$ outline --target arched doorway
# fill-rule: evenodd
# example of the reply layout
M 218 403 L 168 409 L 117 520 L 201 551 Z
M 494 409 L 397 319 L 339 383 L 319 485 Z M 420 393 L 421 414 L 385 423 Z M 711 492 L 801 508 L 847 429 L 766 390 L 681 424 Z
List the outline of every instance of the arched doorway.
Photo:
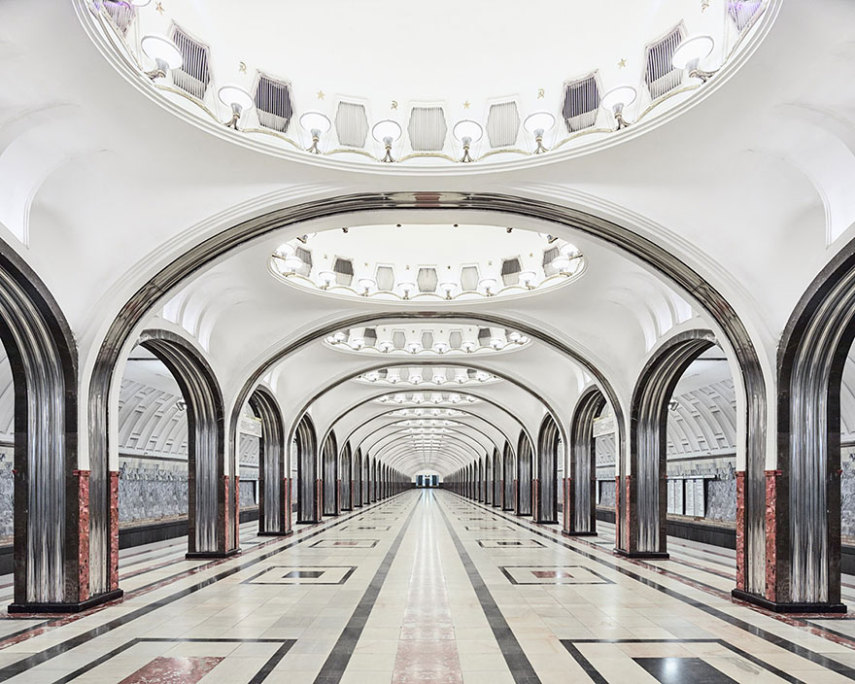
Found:
M 340 480 L 340 489 L 341 493 L 340 508 L 341 511 L 349 511 L 353 510 L 354 504 L 354 498 L 353 459 L 349 441 L 344 447 L 341 454 L 341 458 L 340 471 L 341 475 Z
M 530 441 L 525 433 L 521 432 L 518 440 L 517 459 L 517 467 L 516 488 L 517 492 L 516 501 L 516 514 L 522 516 L 532 515 L 532 449 Z
M 188 506 L 188 557 L 220 557 L 237 552 L 238 486 L 235 476 L 237 469 L 235 454 L 230 455 L 230 477 L 225 472 L 224 406 L 218 382 L 207 361 L 185 340 L 171 332 L 151 329 L 140 336 L 139 345 L 159 359 L 172 375 L 180 389 L 187 409 L 188 477 L 189 483 Z
M 558 505 L 557 496 L 559 445 L 560 437 L 557 425 L 551 415 L 547 415 L 542 422 L 538 438 L 537 463 L 536 477 L 532 483 L 533 497 L 533 514 L 536 521 L 543 523 L 557 523 Z
M 313 422 L 306 413 L 300 421 L 295 432 L 296 436 L 297 486 L 298 523 L 314 523 L 320 520 L 320 506 L 318 494 L 319 482 L 317 468 L 317 440 Z
M 291 512 L 289 479 L 287 477 L 284 444 L 284 430 L 281 413 L 274 395 L 266 388 L 260 385 L 250 397 L 249 403 L 261 423 L 261 436 L 259 466 L 259 534 L 268 535 L 288 534 L 291 530 Z
M 339 515 L 339 457 L 336 439 L 334 433 L 330 432 L 325 442 L 322 453 L 323 505 L 323 515 Z
M 596 535 L 597 465 L 596 439 L 594 435 L 594 423 L 606 404 L 605 398 L 597 387 L 589 387 L 580 397 L 574 412 L 571 423 L 571 440 L 569 466 L 570 470 L 569 475 L 565 480 L 565 501 L 564 532 L 571 535 Z M 613 491 L 615 478 L 611 477 L 608 489 L 613 493 L 609 500 L 613 507 L 614 503 Z

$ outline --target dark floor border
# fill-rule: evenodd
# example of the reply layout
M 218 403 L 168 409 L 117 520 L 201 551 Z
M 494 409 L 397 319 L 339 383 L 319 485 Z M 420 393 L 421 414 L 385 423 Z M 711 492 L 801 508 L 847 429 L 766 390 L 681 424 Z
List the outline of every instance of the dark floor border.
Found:
M 765 640 L 772 644 L 848 678 L 855 680 L 855 669 L 821 654 L 808 649 L 777 635 L 699 601 L 621 566 L 575 547 L 562 539 L 558 539 L 533 527 L 533 523 L 521 522 L 519 518 L 510 517 L 504 514 L 493 513 L 531 533 L 547 539 L 575 553 L 624 575 L 660 592 L 736 627 Z M 483 506 L 463 497 L 460 497 L 475 506 Z M 596 548 L 596 546 L 580 539 L 579 544 L 588 544 Z M 608 552 L 600 549 L 603 553 Z
M 560 639 L 562 644 L 595 684 L 608 684 L 608 680 L 602 676 L 593 664 L 576 648 L 575 644 L 595 643 L 599 644 L 608 643 L 613 644 L 636 643 L 642 644 L 655 643 L 713 643 L 721 645 L 737 655 L 775 675 L 791 684 L 804 684 L 803 681 L 752 655 L 722 639 L 709 638 L 705 639 L 615 639 L 611 640 L 585 639 Z
M 577 586 L 592 585 L 615 584 L 614 581 L 584 566 L 562 565 L 549 566 L 545 565 L 539 565 L 525 566 L 517 565 L 515 566 L 498 566 L 498 568 L 513 585 L 526 586 Z M 552 583 L 544 582 L 519 582 L 515 580 L 509 570 L 516 569 L 531 569 L 534 568 L 552 568 L 556 569 L 573 568 L 580 568 L 600 579 L 602 582 L 556 582 Z
M 414 503 L 410 512 L 382 561 L 375 574 L 314 681 L 314 684 L 338 684 L 342 678 L 387 576 L 392 563 L 399 549 L 417 508 Z
M 308 565 L 303 566 L 293 565 L 272 565 L 261 571 L 242 581 L 241 584 L 288 586 L 319 586 L 342 585 L 349 579 L 356 569 L 356 566 L 342 566 Z M 299 570 L 303 569 L 310 570 L 315 568 L 320 569 L 346 569 L 348 570 L 340 580 L 335 582 L 302 582 L 298 581 L 290 582 L 256 582 L 255 580 L 273 570 L 280 569 L 284 569 Z
M 290 541 L 230 568 L 154 602 L 112 620 L 15 662 L 0 668 L 0 682 L 5 681 L 34 667 L 50 660 L 117 628 L 127 624 L 177 600 L 185 597 L 295 546 L 324 533 L 331 529 L 363 515 L 377 506 L 382 506 L 395 498 L 394 497 L 373 505 L 359 512 L 326 525 L 322 522 L 315 524 L 323 526 L 298 537 L 288 538 Z M 38 626 L 25 631 L 38 630 Z M 276 539 L 269 543 L 276 544 Z
M 512 676 L 516 684 L 539 684 L 540 680 L 513 632 L 491 594 L 453 527 L 441 504 L 438 507 L 466 572 Z
M 140 637 L 131 640 L 73 672 L 56 680 L 53 684 L 66 684 L 141 643 L 264 643 L 281 644 L 278 650 L 272 655 L 252 678 L 249 684 L 259 684 L 264 681 L 289 650 L 297 641 L 293 639 L 273 639 L 265 638 L 253 639 L 223 638 L 159 638 Z

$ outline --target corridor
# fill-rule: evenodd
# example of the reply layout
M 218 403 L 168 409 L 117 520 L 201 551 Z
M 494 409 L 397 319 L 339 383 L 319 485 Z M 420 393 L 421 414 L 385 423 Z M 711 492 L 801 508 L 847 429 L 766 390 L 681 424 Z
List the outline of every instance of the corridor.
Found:
M 0 682 L 84 682 L 397 682 L 728 682 L 732 681 L 841 682 L 855 678 L 855 626 L 848 616 L 781 616 L 729 600 L 735 563 L 732 551 L 671 538 L 671 559 L 632 561 L 613 555 L 613 527 L 602 523 L 599 536 L 575 539 L 562 535 L 557 525 L 539 525 L 442 490 L 414 490 L 313 525 L 299 526 L 291 537 L 258 537 L 253 523 L 242 526 L 241 555 L 217 561 L 184 560 L 184 538 L 123 550 L 119 566 L 126 599 L 78 615 L 35 619 L 4 616 L 0 623 Z M 844 577 L 844 599 L 855 603 L 853 577 Z M 8 576 L 0 584 L 9 592 Z

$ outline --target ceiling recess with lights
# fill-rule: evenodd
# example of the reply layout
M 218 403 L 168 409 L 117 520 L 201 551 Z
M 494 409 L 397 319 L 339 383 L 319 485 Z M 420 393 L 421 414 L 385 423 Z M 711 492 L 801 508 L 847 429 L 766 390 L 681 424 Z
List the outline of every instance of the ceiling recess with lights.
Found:
M 205 126 L 233 129 L 234 140 L 282 154 L 381 167 L 384 163 L 419 168 L 457 164 L 477 167 L 539 159 L 542 155 L 585 150 L 609 140 L 629 126 L 642 126 L 703 93 L 708 82 L 727 77 L 761 38 L 767 0 L 640 0 L 615 4 L 585 0 L 535 0 L 524 5 L 477 0 L 435 0 L 428 5 L 404 9 L 394 0 L 324 0 L 313 3 L 286 3 L 279 0 L 203 3 L 192 0 L 76 0 L 93 38 L 120 69 L 135 73 L 147 92 L 174 112 Z
M 339 351 L 364 354 L 416 356 L 427 357 L 492 354 L 509 352 L 525 348 L 531 344 L 531 339 L 517 331 L 504 328 L 450 323 L 449 324 L 410 323 L 394 324 L 352 328 L 335 332 L 325 338 L 324 344 Z
M 445 385 L 476 386 L 501 382 L 500 378 L 485 371 L 453 366 L 451 367 L 428 365 L 421 365 L 410 367 L 394 367 L 367 372 L 357 377 L 356 382 L 379 386 L 400 386 L 439 387 Z
M 574 245 L 548 234 L 499 226 L 471 225 L 399 224 L 359 226 L 303 235 L 280 245 L 270 258 L 270 271 L 288 284 L 326 294 L 395 302 L 452 302 L 534 294 L 567 284 L 583 273 L 586 259 Z

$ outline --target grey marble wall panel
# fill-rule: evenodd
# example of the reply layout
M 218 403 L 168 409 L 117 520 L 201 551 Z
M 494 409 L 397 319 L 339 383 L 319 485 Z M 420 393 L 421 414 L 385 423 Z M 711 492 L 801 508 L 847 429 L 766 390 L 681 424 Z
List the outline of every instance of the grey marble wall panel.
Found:
M 841 485 L 841 533 L 844 543 L 855 544 L 855 447 L 844 447 L 841 451 L 841 466 L 842 470 Z
M 598 483 L 600 494 L 599 506 L 615 507 L 615 482 L 613 478 L 612 480 L 604 480 Z
M 242 479 L 239 483 L 240 509 L 256 507 L 258 504 L 255 495 L 255 481 Z
M 13 476 L 12 472 L 14 459 L 13 447 L 2 446 L 0 450 L 0 543 L 11 543 L 14 531 L 13 526 Z
M 154 520 L 188 514 L 188 469 L 186 460 L 158 460 L 129 457 L 120 457 L 119 484 L 119 522 L 124 523 Z

